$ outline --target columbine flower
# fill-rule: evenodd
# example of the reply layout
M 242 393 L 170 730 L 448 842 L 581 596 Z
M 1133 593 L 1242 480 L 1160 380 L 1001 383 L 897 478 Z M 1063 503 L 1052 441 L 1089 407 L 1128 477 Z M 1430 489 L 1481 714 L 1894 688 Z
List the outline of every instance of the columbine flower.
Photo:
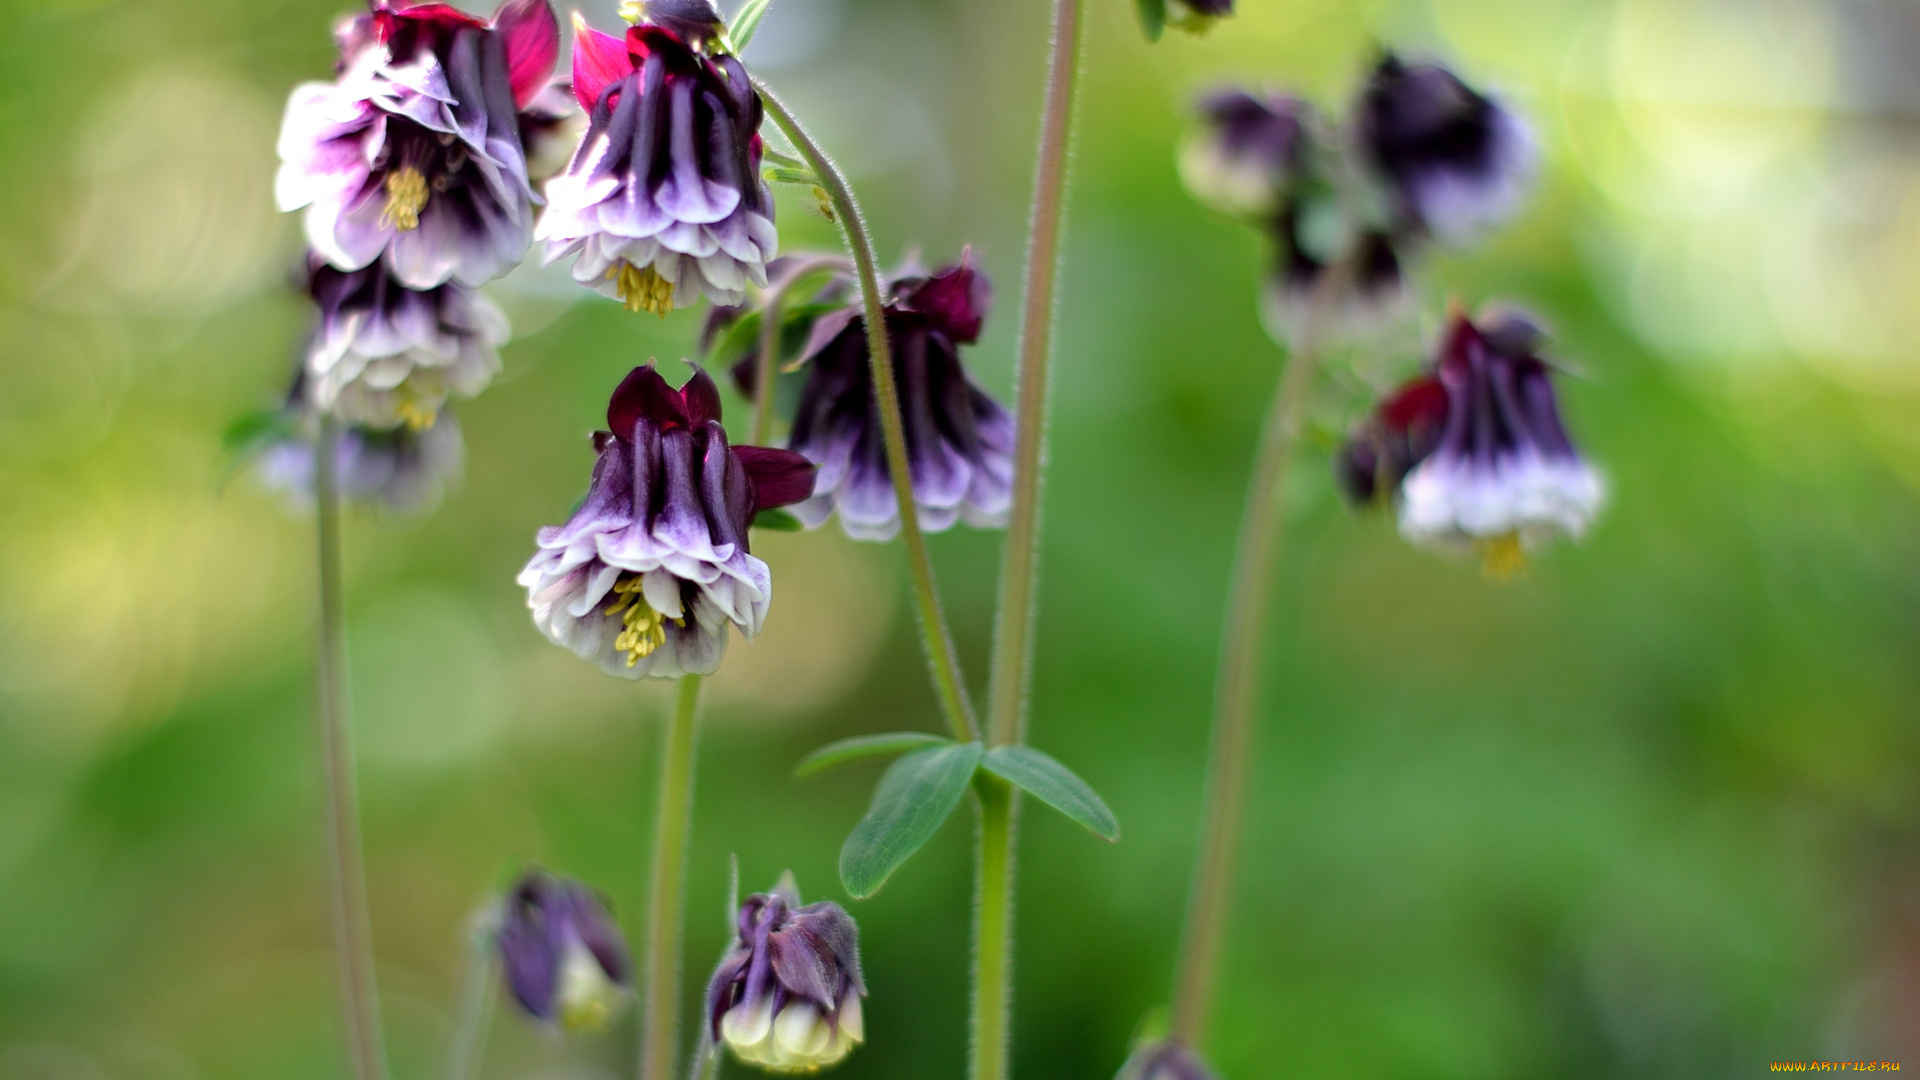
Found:
M 558 26 L 547 0 L 507 0 L 490 23 L 441 3 L 409 4 L 402 0 L 372 0 L 371 12 L 348 22 L 340 31 L 342 73 L 332 83 L 309 83 L 294 89 L 280 135 L 276 196 L 283 210 L 306 208 L 306 233 L 312 248 L 341 270 L 359 270 L 383 258 L 399 282 L 420 290 L 452 281 L 478 286 L 518 264 L 530 241 L 533 201 L 515 113 L 545 86 L 558 50 Z
M 706 1015 L 710 1039 L 726 1042 L 741 1059 L 776 1072 L 809 1072 L 841 1061 L 864 1037 L 861 998 L 865 993 L 859 970 L 856 924 L 838 904 L 821 902 L 803 906 L 790 873 L 769 893 L 752 895 L 738 911 L 738 937 L 712 977 L 706 997 Z
M 1198 1055 L 1179 1043 L 1167 1040 L 1141 1046 L 1128 1060 L 1119 1072 L 1117 1080 L 1215 1080 L 1214 1075 L 1201 1061 Z
M 1454 73 L 1434 63 L 1406 64 L 1390 52 L 1382 57 L 1362 92 L 1355 116 L 1356 138 L 1362 160 L 1386 181 L 1407 224 L 1449 241 L 1458 241 L 1511 216 L 1531 178 L 1537 155 L 1533 137 L 1521 119 L 1493 99 L 1468 88 Z
M 583 884 L 534 870 L 521 878 L 505 901 L 496 935 L 506 984 L 514 1000 L 532 1017 L 571 1029 L 603 1030 L 623 1000 L 631 981 L 631 961 L 623 936 L 600 899 Z
M 306 363 L 313 403 L 353 423 L 384 429 L 403 424 L 418 431 L 430 428 L 451 393 L 470 398 L 484 388 L 501 367 L 496 348 L 509 338 L 506 317 L 489 301 L 466 286 L 453 282 L 425 290 L 412 290 L 397 282 L 384 262 L 353 271 L 338 271 L 316 256 L 308 260 L 308 288 L 319 309 L 319 322 L 308 347 Z
M 1561 422 L 1551 382 L 1551 368 L 1536 355 L 1546 335 L 1526 317 L 1508 313 L 1486 320 L 1484 328 L 1456 313 L 1432 371 L 1410 383 L 1386 403 L 1339 456 L 1349 492 L 1367 497 L 1397 488 L 1400 532 L 1413 542 L 1479 548 L 1493 572 L 1509 572 L 1521 564 L 1524 551 L 1559 535 L 1578 537 L 1588 529 L 1604 500 L 1604 484 L 1573 446 Z
M 741 304 L 747 284 L 766 285 L 765 265 L 778 248 L 771 197 L 759 175 L 761 105 L 744 69 L 733 56 L 714 53 L 720 21 L 707 5 L 677 5 L 674 18 L 632 26 L 623 39 L 592 30 L 576 17 L 573 90 L 589 116 L 587 131 L 568 169 L 547 184 L 548 205 L 535 236 L 546 243 L 546 262 L 577 254 L 573 277 L 636 310 L 664 313 L 693 303 L 703 293 L 716 304 Z M 701 22 L 679 8 L 705 7 L 713 33 L 694 34 Z
M 416 512 L 435 504 L 445 487 L 459 478 L 464 463 L 464 446 L 457 423 L 449 412 L 442 411 L 431 426 L 422 431 L 406 427 L 385 431 L 352 424 L 341 428 L 336 446 L 335 473 L 340 494 L 348 500 L 377 504 L 396 512 Z M 297 505 L 311 505 L 314 495 L 315 452 L 311 421 L 295 412 L 288 417 L 277 438 L 259 451 L 254 468 L 263 486 L 284 493 Z
M 539 531 L 539 550 L 517 579 L 527 587 L 535 624 L 553 641 L 625 678 L 714 672 L 725 653 L 729 623 L 750 640 L 760 629 L 772 595 L 768 566 L 748 551 L 748 530 L 755 512 L 795 502 L 811 492 L 813 466 L 797 454 L 765 447 L 730 447 L 720 423 L 720 394 L 711 379 L 698 369 L 682 390 L 673 390 L 651 365 L 635 369 L 617 388 L 608 406 L 609 431 L 594 436 L 599 456 L 588 495 L 567 524 Z
M 1190 193 L 1203 202 L 1226 213 L 1266 219 L 1276 214 L 1305 169 L 1312 149 L 1309 125 L 1313 122 L 1309 105 L 1293 96 L 1229 88 L 1211 93 L 1199 103 L 1200 123 L 1184 142 L 1179 162 L 1181 176 Z
M 922 529 L 938 533 L 961 519 L 977 527 L 1003 526 L 1010 506 L 1014 425 L 1009 413 L 969 379 L 957 349 L 977 340 L 991 294 L 986 278 L 973 269 L 969 253 L 958 264 L 930 276 L 906 275 L 892 281 L 885 311 L 908 451 L 915 504 Z M 873 393 L 864 316 L 857 301 L 816 320 L 801 359 L 810 365 L 788 445 L 820 466 L 812 497 L 794 507 L 794 514 L 810 527 L 821 524 L 837 509 L 846 534 L 859 539 L 889 540 L 899 529 L 899 515 Z

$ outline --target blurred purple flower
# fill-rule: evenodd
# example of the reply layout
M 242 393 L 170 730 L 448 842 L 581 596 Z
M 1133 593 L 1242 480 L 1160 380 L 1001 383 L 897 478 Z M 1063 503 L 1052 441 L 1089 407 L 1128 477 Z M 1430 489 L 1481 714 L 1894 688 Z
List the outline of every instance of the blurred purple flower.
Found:
M 332 411 L 348 422 L 383 429 L 404 424 L 419 431 L 430 427 L 451 393 L 470 398 L 483 389 L 501 367 L 497 349 L 510 336 L 506 318 L 489 300 L 456 281 L 425 290 L 410 290 L 395 279 L 383 261 L 355 271 L 340 271 L 313 255 L 307 267 L 308 289 L 319 310 L 319 320 L 307 351 L 306 364 L 313 406 Z
M 444 4 L 372 0 L 370 13 L 348 20 L 337 34 L 343 52 L 335 81 L 297 86 L 289 101 L 279 141 L 278 201 L 283 210 L 305 209 L 309 245 L 335 267 L 352 272 L 383 259 L 398 281 L 418 290 L 456 281 L 473 287 L 497 277 L 521 260 L 530 241 L 533 199 L 516 115 L 547 83 L 558 49 L 558 24 L 546 0 L 506 0 L 489 23 Z
M 570 1029 L 603 1030 L 630 988 L 632 966 L 626 942 L 602 901 L 583 884 L 536 870 L 523 875 L 505 901 L 496 935 L 505 982 L 514 1001 L 531 1017 Z
M 539 531 L 539 550 L 517 579 L 528 588 L 534 622 L 550 639 L 623 678 L 670 677 L 714 672 L 725 653 L 729 623 L 750 639 L 758 633 L 770 601 L 772 581 L 766 564 L 749 553 L 748 530 L 756 512 L 802 500 L 813 488 L 813 466 L 797 454 L 771 448 L 729 446 L 720 422 L 720 394 L 711 379 L 698 368 L 682 390 L 673 390 L 651 365 L 635 369 L 617 388 L 608 407 L 609 431 L 594 436 L 599 456 L 588 495 L 567 524 Z
M 535 235 L 546 244 L 546 262 L 576 254 L 575 279 L 625 303 L 631 310 L 661 313 L 694 303 L 703 293 L 716 304 L 740 304 L 748 284 L 766 285 L 765 265 L 778 248 L 771 197 L 760 177 L 762 106 L 745 70 L 733 56 L 709 53 L 712 35 L 696 33 L 702 23 L 688 14 L 708 5 L 676 5 L 674 17 L 632 26 L 623 39 L 593 30 L 576 17 L 573 88 L 580 105 L 588 111 L 588 128 L 567 170 L 547 184 L 548 204 Z
M 973 268 L 969 251 L 959 263 L 931 275 L 907 274 L 892 280 L 885 310 L 920 525 L 930 533 L 945 530 L 961 519 L 979 528 L 1004 525 L 1011 501 L 1012 459 L 1015 431 L 1011 415 L 969 379 L 958 349 L 977 340 L 990 298 L 989 282 Z M 837 508 L 845 533 L 858 539 L 889 540 L 899 529 L 898 507 L 880 430 L 863 311 L 856 300 L 815 320 L 800 360 L 809 366 L 788 445 L 820 466 L 812 497 L 794 507 L 794 514 L 810 527 L 823 523 Z M 745 384 L 751 377 L 751 359 L 734 370 Z
M 446 486 L 458 480 L 464 463 L 464 446 L 457 423 L 449 412 L 442 411 L 432 425 L 423 431 L 405 427 L 382 431 L 358 425 L 342 426 L 336 448 L 336 475 L 341 496 L 349 500 L 380 505 L 394 512 L 419 512 L 435 504 Z M 285 494 L 296 504 L 307 507 L 313 503 L 315 455 L 313 435 L 299 415 L 291 415 L 277 438 L 258 449 L 254 470 L 265 487 Z
M 1203 1064 L 1197 1054 L 1180 1044 L 1169 1040 L 1142 1045 L 1121 1068 L 1116 1080 L 1215 1080 L 1215 1074 Z
M 811 1072 L 841 1061 L 864 1036 L 861 998 L 866 992 L 860 976 L 856 924 L 840 906 L 829 901 L 803 906 L 790 873 L 770 893 L 752 895 L 740 907 L 737 918 L 738 936 L 709 983 L 705 1013 L 709 1039 L 725 1042 L 741 1060 L 778 1072 Z
M 1188 190 L 1199 200 L 1223 212 L 1266 220 L 1277 214 L 1296 183 L 1301 179 L 1313 148 L 1309 125 L 1314 122 L 1310 105 L 1292 95 L 1227 88 L 1209 94 L 1198 103 L 1200 122 L 1184 142 L 1179 162 L 1181 176 Z
M 1506 219 L 1515 211 L 1533 176 L 1538 150 L 1531 132 L 1517 115 L 1492 98 L 1472 90 L 1447 68 L 1433 63 L 1406 64 L 1390 51 L 1382 56 L 1361 93 L 1353 123 L 1362 160 L 1385 180 L 1407 225 L 1456 243 Z

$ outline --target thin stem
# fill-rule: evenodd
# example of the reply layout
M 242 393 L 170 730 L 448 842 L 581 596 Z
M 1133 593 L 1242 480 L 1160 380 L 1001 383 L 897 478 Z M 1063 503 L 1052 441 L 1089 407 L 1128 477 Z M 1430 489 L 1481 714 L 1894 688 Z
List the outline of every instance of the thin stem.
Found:
M 449 1080 L 477 1080 L 494 1009 L 496 985 L 494 955 L 497 913 L 489 910 L 473 920 L 464 969 L 454 1037 L 448 1068 Z
M 336 473 L 339 432 L 337 420 L 322 415 L 315 450 L 315 492 L 317 505 L 320 624 L 318 648 L 318 722 L 323 761 L 330 891 L 338 980 L 348 1054 L 356 1080 L 385 1080 L 387 1073 L 381 1030 L 358 809 L 345 668 L 345 633 L 343 609 L 340 498 Z
M 1045 451 L 1045 427 L 1056 288 L 1082 24 L 1081 0 L 1055 0 L 1050 58 L 1030 224 L 1016 374 L 1016 436 L 1013 501 L 1004 548 L 990 689 L 989 741 L 996 745 L 1020 741 L 1024 737 L 1026 697 L 1029 685 L 1039 557 L 1039 507 Z
M 976 887 L 970 1076 L 975 1080 L 1002 1080 L 1009 1075 L 1012 936 L 1014 910 L 1012 874 L 1016 808 L 1013 789 L 1004 780 L 982 773 L 974 784 L 980 813 L 976 855 Z
M 929 555 L 914 504 L 910 465 L 883 308 L 884 301 L 869 232 L 845 177 L 763 81 L 754 80 L 768 113 L 811 166 L 828 195 L 853 258 L 861 289 L 871 371 L 889 470 L 899 512 L 901 535 L 911 569 L 923 640 L 940 702 L 956 739 L 974 741 L 977 729 L 951 634 L 942 611 Z
M 778 280 L 770 283 L 764 294 L 756 350 L 755 412 L 750 442 L 755 445 L 766 445 L 771 434 L 781 328 L 780 313 L 786 294 L 808 275 L 820 270 L 848 266 L 845 260 L 834 256 L 818 256 L 798 261 Z
M 685 903 L 686 869 L 691 823 L 701 677 L 687 674 L 680 679 L 675 710 L 664 739 L 658 806 L 649 876 L 643 967 L 640 980 L 643 1013 L 640 1026 L 639 1080 L 670 1080 L 674 1075 Z
M 1250 768 L 1260 669 L 1274 574 L 1285 536 L 1285 493 L 1291 459 L 1303 429 L 1307 402 L 1317 365 L 1318 336 L 1328 308 L 1344 291 L 1351 272 L 1349 259 L 1338 260 L 1320 276 L 1303 312 L 1295 344 L 1266 413 L 1247 494 L 1228 591 L 1228 606 L 1216 687 L 1202 833 L 1175 982 L 1168 1037 L 1196 1049 L 1204 1039 L 1231 908 Z

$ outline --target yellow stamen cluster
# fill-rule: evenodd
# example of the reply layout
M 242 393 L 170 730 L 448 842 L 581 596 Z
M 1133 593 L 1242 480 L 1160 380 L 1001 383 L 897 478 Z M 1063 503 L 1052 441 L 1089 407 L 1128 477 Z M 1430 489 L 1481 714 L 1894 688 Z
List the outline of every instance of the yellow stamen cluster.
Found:
M 429 198 L 429 189 L 426 179 L 419 169 L 409 165 L 390 172 L 386 181 L 387 200 L 381 218 L 381 225 L 407 231 L 418 228 L 421 214 Z
M 623 260 L 613 274 L 618 297 L 628 310 L 635 312 L 648 311 L 663 317 L 673 309 L 674 284 L 663 278 L 652 266 L 638 267 Z
M 1511 531 L 1501 535 L 1477 540 L 1475 546 L 1483 561 L 1483 572 L 1490 578 L 1501 580 L 1510 578 L 1524 570 L 1529 563 L 1517 533 Z
M 654 609 L 643 596 L 641 576 L 632 574 L 622 576 L 613 586 L 614 601 L 602 612 L 607 615 L 621 615 L 625 629 L 615 640 L 615 649 L 626 654 L 626 666 L 630 668 L 665 644 L 666 618 Z M 676 626 L 684 626 L 684 619 L 674 619 Z
M 410 431 L 422 432 L 432 427 L 437 420 L 437 410 L 431 407 L 424 406 L 412 399 L 401 401 L 396 410 L 399 417 Z

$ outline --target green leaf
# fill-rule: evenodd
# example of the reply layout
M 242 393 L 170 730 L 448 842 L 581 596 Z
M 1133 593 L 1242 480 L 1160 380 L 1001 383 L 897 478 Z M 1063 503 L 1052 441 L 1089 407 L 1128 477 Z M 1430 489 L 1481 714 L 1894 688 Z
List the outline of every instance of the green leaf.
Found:
M 997 747 L 985 754 L 982 765 L 987 771 L 1008 781 L 1108 841 L 1118 841 L 1120 831 L 1116 817 L 1094 790 L 1068 768 L 1047 754 L 1026 746 L 1010 745 Z
M 736 17 L 729 31 L 729 36 L 733 53 L 738 54 L 746 48 L 770 5 L 773 0 L 748 0 Z
M 852 896 L 861 900 L 874 894 L 899 867 L 932 836 L 958 805 L 981 761 L 983 750 L 978 742 L 926 747 L 897 760 L 882 776 L 866 816 L 853 829 L 841 851 L 840 872 L 843 885 Z
M 1162 35 L 1166 21 L 1166 0 L 1135 0 L 1142 30 L 1147 40 L 1151 42 L 1158 41 Z
M 775 532 L 796 532 L 803 531 L 805 525 L 796 517 L 787 511 L 780 509 L 758 510 L 751 523 L 751 527 Z
M 795 777 L 806 777 L 861 758 L 890 755 L 937 745 L 950 745 L 952 741 L 941 736 L 922 732 L 893 732 L 847 738 L 823 746 L 805 756 L 795 768 Z

